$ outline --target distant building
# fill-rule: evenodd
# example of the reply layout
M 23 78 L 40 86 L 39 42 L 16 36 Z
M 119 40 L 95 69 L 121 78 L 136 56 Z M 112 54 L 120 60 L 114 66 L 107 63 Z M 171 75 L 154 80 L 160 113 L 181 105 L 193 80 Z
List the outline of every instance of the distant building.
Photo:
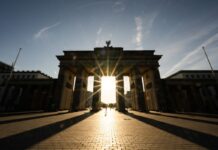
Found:
M 13 111 L 20 111 L 39 110 L 54 110 L 55 108 L 55 103 L 53 100 L 54 93 L 55 91 L 56 79 L 27 79 L 23 80 L 13 79 L 15 80 L 10 80 L 7 87 L 4 86 L 0 86 L 0 111 L 6 112 Z
M 183 70 L 179 71 L 173 74 L 166 78 L 169 79 L 214 79 L 214 75 L 212 74 L 211 70 Z M 215 71 L 214 72 L 214 73 L 217 79 L 218 77 L 218 70 L 217 70 Z
M 53 98 L 55 90 L 56 80 L 40 71 L 14 71 L 9 81 L 10 72 L 12 68 L 11 66 L 4 63 L 0 62 L 0 111 L 6 112 L 11 111 L 15 111 L 36 110 L 54 110 L 55 108 L 55 103 L 53 100 Z
M 166 110 L 176 112 L 201 112 L 214 113 L 218 113 L 218 82 L 216 77 L 216 79 L 215 79 L 210 70 L 182 70 L 162 80 L 164 93 L 165 93 L 166 105 Z M 217 78 L 218 72 L 217 69 L 214 72 Z
M 34 79 L 52 79 L 51 77 L 45 74 L 40 71 L 14 71 L 12 76 L 11 79 L 12 80 L 19 80 Z M 8 79 L 9 79 L 10 73 L 11 72 L 0 72 L 0 84 L 1 84 Z
M 10 72 L 12 70 L 12 66 L 9 65 L 5 63 L 0 61 L 0 70 L 1 74 L 3 72 Z

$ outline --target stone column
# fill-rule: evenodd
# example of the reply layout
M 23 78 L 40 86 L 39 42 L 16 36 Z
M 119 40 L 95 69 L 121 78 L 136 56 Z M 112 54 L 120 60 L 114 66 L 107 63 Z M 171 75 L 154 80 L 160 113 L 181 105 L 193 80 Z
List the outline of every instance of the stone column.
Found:
M 64 68 L 60 66 L 60 68 L 58 78 L 56 87 L 54 96 L 55 98 L 55 103 L 53 107 L 55 107 L 52 109 L 61 109 L 63 108 L 61 102 L 62 104 L 63 99 L 62 94 L 63 96 L 64 90 L 64 86 L 66 81 L 65 77 L 65 73 L 63 72 L 65 72 Z
M 69 109 L 70 109 L 71 106 L 70 106 L 72 99 L 72 93 L 74 81 L 74 75 L 67 69 L 63 67 L 61 67 L 59 73 L 57 84 L 55 95 L 56 99 L 56 108 L 60 110 Z
M 136 86 L 133 74 L 131 72 L 130 81 L 130 85 L 131 97 L 132 105 L 132 109 L 137 110 L 138 108 L 137 97 L 136 90 Z
M 79 104 L 79 109 L 82 110 L 86 108 L 87 96 L 87 83 L 88 85 L 87 81 L 88 83 L 87 79 L 88 77 L 87 73 L 84 72 L 82 76 L 82 83 L 81 92 L 81 96 Z
M 149 89 L 150 93 L 150 98 L 151 108 L 149 109 L 154 110 L 158 110 L 158 105 L 156 91 L 155 78 L 154 74 L 154 70 L 151 70 L 149 71 L 150 81 L 147 85 L 151 84 L 151 86 L 147 86 L 151 89 Z
M 152 89 L 151 89 L 153 85 L 153 84 L 152 80 L 150 71 L 146 71 L 148 72 L 144 73 L 143 78 L 144 83 L 145 95 L 146 95 L 145 98 L 146 98 L 145 101 L 146 106 L 148 111 L 153 109 L 153 102 L 151 101 L 155 101 L 153 99 L 152 93 Z
M 132 82 L 132 78 L 129 74 L 129 78 L 130 90 L 130 101 L 132 109 L 135 109 L 135 103 L 133 95 L 133 89 L 132 91 L 133 87 Z
M 101 85 L 99 77 L 96 75 L 94 75 L 94 85 L 93 89 L 94 87 L 93 92 L 93 96 L 92 107 L 92 111 L 99 111 L 100 109 L 100 101 L 101 93 L 100 88 L 101 90 Z
M 20 109 L 24 110 L 28 110 L 31 106 L 31 101 L 30 100 L 32 96 L 32 91 L 33 93 L 31 85 L 26 85 L 25 88 L 24 93 L 24 97 L 22 99 L 22 108 Z
M 192 84 L 190 87 L 191 95 L 192 93 L 192 99 L 193 105 L 194 107 L 190 110 L 193 111 L 197 112 L 201 111 L 202 104 L 201 103 L 201 99 L 199 95 L 200 95 L 198 90 L 197 89 L 196 85 Z M 212 107 L 211 108 L 214 106 L 212 99 L 213 98 L 210 98 L 211 102 L 210 100 L 211 104 Z
M 144 95 L 142 81 L 142 77 L 140 73 L 136 67 L 134 70 L 134 78 L 136 87 L 136 91 L 137 97 L 138 109 L 136 110 L 143 111 L 147 111 L 145 104 Z
M 118 111 L 123 112 L 127 111 L 125 109 L 124 93 L 124 86 L 123 75 L 119 75 L 116 79 L 117 84 L 116 88 L 117 100 L 117 107 Z
M 53 89 L 54 83 L 52 80 L 52 85 L 51 83 L 48 87 L 48 91 L 46 103 L 44 109 L 44 110 L 49 111 L 53 110 L 52 109 L 53 102 L 52 97 L 53 99 L 53 92 L 54 94 Z
M 165 79 L 164 81 L 163 88 L 164 86 L 164 91 L 166 102 L 166 106 L 165 111 L 168 112 L 176 112 L 176 108 L 175 101 L 174 93 L 175 93 L 173 89 L 176 89 L 174 88 L 173 87 L 167 79 Z
M 70 110 L 74 111 L 78 111 L 80 109 L 79 106 L 82 99 L 83 87 L 83 73 L 85 73 L 81 70 L 79 70 L 76 74 L 75 89 L 74 87 L 73 96 L 72 109 Z
M 151 68 L 150 70 L 146 72 L 145 76 L 147 76 L 146 79 L 145 81 L 144 79 L 144 83 L 146 92 L 148 106 L 149 110 L 160 110 L 159 107 L 162 103 L 161 82 L 159 72 L 157 68 Z
M 148 100 L 149 98 L 147 96 L 147 91 L 145 86 L 146 86 L 145 82 L 146 78 L 145 75 L 142 75 L 141 79 L 142 78 L 143 78 L 142 83 L 143 85 L 144 83 L 144 89 L 143 93 L 144 99 L 145 111 L 148 112 L 149 112 L 149 107 Z
M 156 110 L 161 111 L 165 111 L 166 109 L 166 100 L 164 99 L 164 95 L 163 91 L 162 82 L 160 78 L 160 74 L 158 68 L 154 68 L 153 71 L 153 75 L 154 79 L 153 77 L 154 87 L 154 92 L 156 99 Z

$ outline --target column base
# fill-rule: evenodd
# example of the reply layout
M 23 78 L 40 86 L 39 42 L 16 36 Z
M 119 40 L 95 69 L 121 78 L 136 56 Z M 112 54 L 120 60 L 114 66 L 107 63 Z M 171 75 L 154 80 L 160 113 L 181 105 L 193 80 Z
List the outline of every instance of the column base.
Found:
M 91 109 L 91 112 L 97 112 L 101 110 L 100 108 L 96 109 Z
M 119 112 L 125 113 L 129 112 L 125 109 L 122 109 L 120 110 L 118 109 Z

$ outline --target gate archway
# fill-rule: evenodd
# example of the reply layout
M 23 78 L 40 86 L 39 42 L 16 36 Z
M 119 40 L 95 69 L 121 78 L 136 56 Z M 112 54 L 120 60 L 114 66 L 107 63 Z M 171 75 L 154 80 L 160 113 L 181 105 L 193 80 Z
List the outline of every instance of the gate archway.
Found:
M 75 51 L 63 51 L 65 55 L 58 55 L 57 57 L 60 62 L 59 68 L 60 67 L 57 84 L 56 93 L 56 99 L 57 105 L 59 110 L 68 109 L 74 111 L 85 109 L 87 100 L 91 97 L 87 92 L 87 80 L 88 76 L 94 76 L 94 87 L 93 92 L 91 96 L 92 100 L 92 110 L 97 112 L 100 108 L 100 101 L 101 95 L 100 90 L 101 86 L 100 81 L 102 76 L 115 76 L 117 81 L 116 90 L 117 109 L 120 111 L 125 111 L 124 92 L 124 88 L 123 76 L 129 76 L 130 80 L 131 106 L 134 110 L 143 111 L 156 110 L 160 110 L 162 105 L 164 102 L 161 96 L 161 82 L 158 68 L 159 64 L 158 62 L 162 55 L 155 55 L 153 50 L 142 50 L 138 51 L 132 50 L 126 50 L 124 51 L 122 47 L 111 47 L 107 42 L 107 46 L 94 48 L 94 51 L 89 50 Z M 144 83 L 144 92 L 143 89 L 143 85 Z M 144 82 L 142 83 L 142 77 Z

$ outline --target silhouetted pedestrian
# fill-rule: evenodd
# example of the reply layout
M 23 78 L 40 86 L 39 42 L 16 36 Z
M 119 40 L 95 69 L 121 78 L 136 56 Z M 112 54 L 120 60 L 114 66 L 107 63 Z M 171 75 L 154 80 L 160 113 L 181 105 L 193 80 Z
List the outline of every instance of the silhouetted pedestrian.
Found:
M 107 103 L 105 106 L 105 117 L 107 114 Z

